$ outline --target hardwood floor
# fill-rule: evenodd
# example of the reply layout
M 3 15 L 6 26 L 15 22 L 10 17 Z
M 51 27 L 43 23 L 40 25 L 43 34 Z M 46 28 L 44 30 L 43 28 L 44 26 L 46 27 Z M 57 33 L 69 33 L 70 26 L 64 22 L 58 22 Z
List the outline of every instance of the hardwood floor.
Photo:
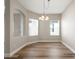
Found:
M 53 43 L 46 43 L 42 42 L 44 43 L 38 43 L 32 44 L 26 47 L 25 47 L 13 56 L 14 57 L 8 58 L 4 58 L 7 59 L 75 59 L 75 55 L 66 47 L 61 43 L 58 42 L 57 44 L 57 42 Z

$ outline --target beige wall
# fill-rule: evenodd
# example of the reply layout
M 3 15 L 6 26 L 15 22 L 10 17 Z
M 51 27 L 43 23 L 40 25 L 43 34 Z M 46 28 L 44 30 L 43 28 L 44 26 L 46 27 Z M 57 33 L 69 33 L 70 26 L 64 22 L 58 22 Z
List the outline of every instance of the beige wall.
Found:
M 21 47 L 25 44 L 30 43 L 28 42 L 33 42 L 37 40 L 38 41 L 39 40 L 39 36 L 31 37 L 28 36 L 28 31 L 29 33 L 28 29 L 29 31 L 28 27 L 28 23 L 29 23 L 28 19 L 31 18 L 36 18 L 37 19 L 38 18 L 38 14 L 32 12 L 27 10 L 16 0 L 11 0 L 10 3 L 10 53 L 12 53 L 17 50 L 17 49 Z M 25 28 L 24 27 L 25 33 L 25 35 L 23 36 L 14 36 L 14 13 L 17 13 L 17 10 L 19 10 L 24 13 L 25 17 L 25 21 L 24 24 L 25 22 L 24 26 Z
M 40 39 L 43 40 L 50 40 L 48 41 L 52 40 L 56 41 L 55 40 L 57 41 L 58 39 L 58 41 L 61 40 L 61 34 L 60 32 L 60 36 L 50 36 L 50 21 L 51 20 L 61 20 L 61 14 L 50 14 L 52 15 L 48 15 L 50 19 L 50 20 L 46 21 L 40 21 L 40 29 L 39 27 L 40 31 L 39 30 L 40 34 L 39 32 L 40 36 Z
M 19 10 L 23 12 L 25 16 L 25 24 L 27 27 L 26 19 L 27 21 L 27 16 L 26 18 L 27 14 L 27 13 L 25 9 L 19 4 L 17 0 L 10 0 L 10 53 L 11 53 L 26 43 L 27 39 L 27 29 L 26 32 L 25 30 L 26 34 L 25 36 L 14 36 L 14 13 L 18 12 L 16 11 Z
M 42 16 L 27 10 L 16 0 L 5 0 L 5 6 L 8 7 L 4 10 L 6 10 L 5 15 L 5 53 L 12 53 L 13 52 L 22 46 L 27 43 L 32 42 L 38 41 L 39 43 L 39 41 L 43 42 L 48 41 L 46 42 L 50 41 L 49 42 L 57 41 L 61 41 L 61 35 L 62 37 L 62 41 L 66 43 L 68 45 L 74 50 L 75 48 L 75 41 L 74 43 L 75 39 L 75 34 L 74 29 L 75 31 L 74 27 L 75 29 L 75 20 L 74 17 L 75 19 L 74 10 L 74 2 L 72 2 L 70 6 L 63 12 L 62 17 L 62 21 L 61 18 L 61 14 L 55 14 L 47 15 L 51 18 L 50 19 L 49 21 L 39 21 L 39 35 L 34 37 L 32 37 L 28 36 L 28 32 L 29 28 L 28 30 L 28 25 L 29 21 L 28 23 L 29 18 L 33 18 L 38 19 L 39 16 Z M 25 29 L 24 27 L 25 35 L 23 36 L 17 36 L 19 37 L 14 36 L 14 13 L 18 12 L 16 11 L 19 10 L 23 12 L 25 16 L 25 20 L 24 25 Z M 49 24 L 50 20 L 56 20 L 54 19 L 59 20 L 61 20 L 61 24 L 60 28 L 61 32 L 60 30 L 60 36 L 50 36 L 49 33 L 50 28 L 49 30 Z
M 64 12 L 62 15 L 61 26 L 62 37 L 62 41 L 68 45 L 71 49 L 73 49 L 74 52 L 75 48 L 75 6 L 74 1 L 73 1 Z
M 29 33 L 29 26 L 28 28 L 29 24 L 29 18 L 37 19 L 38 20 L 39 15 L 28 10 L 26 10 L 28 15 L 27 26 L 26 25 L 27 29 L 27 35 L 29 40 L 27 41 L 34 41 L 39 40 L 39 34 L 38 36 L 34 36 L 35 37 L 31 36 L 33 37 L 30 37 L 28 31 Z
M 6 50 L 5 54 L 7 52 L 8 53 L 12 53 L 17 50 L 17 49 L 21 47 L 25 44 L 30 43 L 28 42 L 33 42 L 37 41 L 40 42 L 38 41 L 45 42 L 45 41 L 49 42 L 47 41 L 51 42 L 56 41 L 60 41 L 61 40 L 61 36 L 50 36 L 49 33 L 49 21 L 43 22 L 45 21 L 39 21 L 39 35 L 37 36 L 32 37 L 28 36 L 28 32 L 29 28 L 28 30 L 28 25 L 29 21 L 28 23 L 29 18 L 33 18 L 38 19 L 38 18 L 40 15 L 27 10 L 16 0 L 10 0 L 10 6 L 9 4 L 10 8 L 9 7 L 10 10 L 5 11 L 7 12 L 8 11 L 10 15 L 8 15 L 10 19 L 8 19 L 8 22 L 6 19 L 6 24 L 7 24 L 5 28 L 7 29 L 5 29 L 7 33 L 5 35 L 7 36 L 5 38 L 9 40 L 6 41 L 5 39 L 5 44 L 6 42 L 5 47 L 5 52 Z M 25 29 L 24 27 L 25 35 L 23 36 L 14 36 L 14 13 L 18 12 L 16 11 L 19 10 L 23 12 L 25 16 L 25 19 L 24 22 L 25 20 L 24 25 Z M 52 15 L 53 14 L 49 15 L 47 16 L 49 16 L 51 20 L 56 20 L 54 19 L 59 20 L 61 19 L 61 14 L 56 14 Z

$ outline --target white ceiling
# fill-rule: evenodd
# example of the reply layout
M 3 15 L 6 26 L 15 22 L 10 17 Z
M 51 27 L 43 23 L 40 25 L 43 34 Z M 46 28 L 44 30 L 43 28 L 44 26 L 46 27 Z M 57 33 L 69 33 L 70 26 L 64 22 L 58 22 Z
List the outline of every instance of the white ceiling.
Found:
M 73 0 L 50 0 L 49 4 L 48 1 L 49 0 L 45 0 L 45 4 L 46 8 L 44 9 L 46 9 L 45 13 L 48 14 L 55 14 L 62 13 L 67 7 L 71 2 Z M 25 8 L 33 12 L 41 14 L 43 13 L 43 0 L 18 0 Z

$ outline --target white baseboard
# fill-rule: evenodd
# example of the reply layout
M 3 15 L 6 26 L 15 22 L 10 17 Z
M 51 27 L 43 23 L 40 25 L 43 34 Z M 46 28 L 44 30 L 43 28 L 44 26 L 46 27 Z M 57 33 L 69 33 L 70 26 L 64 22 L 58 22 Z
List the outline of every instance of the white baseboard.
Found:
M 37 40 L 39 41 L 29 42 L 23 45 L 9 54 L 10 53 L 6 54 L 5 52 L 5 57 L 11 57 L 16 53 L 22 49 L 24 47 L 30 44 L 36 43 L 39 42 L 61 42 L 61 40 Z
M 65 45 L 68 49 L 74 53 L 75 53 L 75 52 L 70 46 L 65 43 L 66 42 L 61 41 L 61 43 Z
M 37 43 L 37 41 L 33 42 L 29 42 L 21 46 L 21 47 L 10 53 L 10 58 L 12 56 L 19 51 L 26 46 L 30 44 Z
M 51 39 L 47 40 L 39 40 L 39 42 L 61 42 L 61 40 L 54 40 Z

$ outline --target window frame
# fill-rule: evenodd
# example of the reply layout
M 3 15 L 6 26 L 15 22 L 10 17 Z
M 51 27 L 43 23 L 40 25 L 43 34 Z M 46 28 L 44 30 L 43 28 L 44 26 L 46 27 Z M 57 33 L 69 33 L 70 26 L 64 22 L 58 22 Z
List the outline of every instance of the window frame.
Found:
M 35 37 L 39 36 L 39 20 L 35 18 L 29 18 L 28 21 L 28 36 L 31 37 Z M 37 35 L 30 35 L 29 30 L 29 19 L 37 20 L 38 22 L 38 30 L 36 31 L 38 31 Z
M 50 20 L 49 23 L 49 35 L 52 36 L 60 36 L 61 34 L 61 26 L 60 28 L 61 24 L 61 21 L 59 20 Z M 50 25 L 51 21 L 58 21 L 59 23 L 59 34 L 57 35 L 51 35 L 50 30 Z
M 16 37 L 24 37 L 25 35 L 24 30 L 25 32 L 25 25 L 24 27 L 25 23 L 24 25 L 25 19 L 25 14 L 21 11 L 17 9 L 15 12 L 14 14 L 13 12 L 13 18 L 14 16 L 13 20 L 14 18 L 13 23 L 14 21 L 13 25 L 14 27 L 13 32 L 13 36 Z M 19 29 L 15 28 L 16 22 L 15 24 L 16 19 L 16 15 L 19 15 L 20 17 L 21 18 L 16 20 L 20 20 L 19 24 L 20 28 Z M 20 30 L 19 35 L 16 35 L 16 31 L 15 33 L 16 30 Z

